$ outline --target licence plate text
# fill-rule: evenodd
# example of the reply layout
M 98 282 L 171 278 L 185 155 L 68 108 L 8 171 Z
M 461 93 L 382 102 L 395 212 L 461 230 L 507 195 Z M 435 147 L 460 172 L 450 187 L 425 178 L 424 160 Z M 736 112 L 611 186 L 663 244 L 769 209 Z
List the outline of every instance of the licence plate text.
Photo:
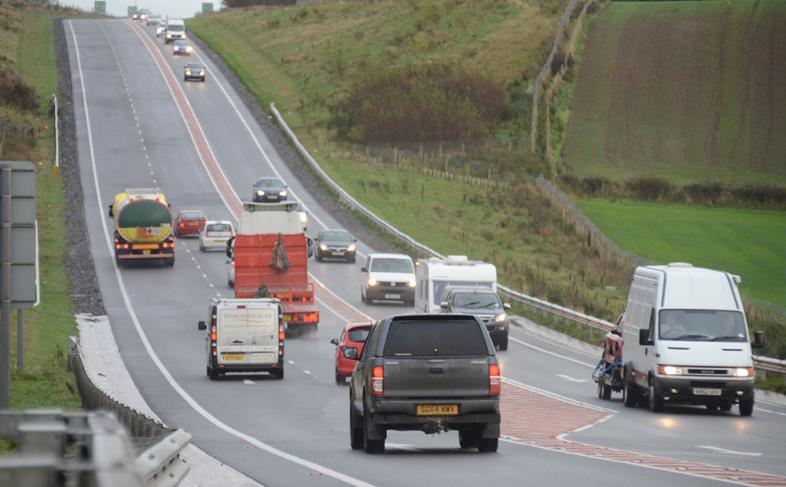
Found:
M 721 389 L 707 388 L 693 388 L 693 394 L 703 396 L 721 396 L 722 392 Z
M 398 294 L 385 294 L 385 299 L 399 299 L 400 297 L 400 295 Z
M 427 415 L 458 415 L 458 405 L 417 405 L 416 410 L 416 414 L 420 416 Z
M 243 360 L 244 356 L 244 354 L 240 353 L 236 353 L 238 354 L 223 354 L 222 357 L 225 361 L 234 361 Z

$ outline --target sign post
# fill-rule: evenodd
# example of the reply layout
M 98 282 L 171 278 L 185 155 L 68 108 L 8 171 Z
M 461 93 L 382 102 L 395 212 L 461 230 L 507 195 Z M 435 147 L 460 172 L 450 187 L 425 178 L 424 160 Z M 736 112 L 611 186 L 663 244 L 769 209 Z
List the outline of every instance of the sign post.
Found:
M 203 2 L 202 5 L 202 13 L 205 14 L 213 13 L 214 9 L 213 8 L 213 3 L 211 2 Z
M 10 360 L 12 308 L 28 308 L 36 305 L 38 300 L 38 248 L 36 218 L 35 179 L 35 169 L 32 163 L 0 161 L 0 409 L 7 409 L 10 404 L 10 385 L 11 367 Z
M 129 6 L 128 5 L 127 10 L 128 17 L 133 17 L 133 15 L 137 13 L 137 6 Z
M 106 13 L 106 1 L 104 0 L 95 0 L 94 3 L 94 13 L 97 14 L 105 15 Z

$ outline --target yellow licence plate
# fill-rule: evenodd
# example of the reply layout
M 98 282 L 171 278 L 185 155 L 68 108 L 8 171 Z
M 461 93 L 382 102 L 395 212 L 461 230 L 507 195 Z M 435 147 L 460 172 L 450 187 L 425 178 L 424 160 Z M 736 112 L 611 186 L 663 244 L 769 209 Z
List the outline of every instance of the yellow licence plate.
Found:
M 244 354 L 240 353 L 236 354 L 223 354 L 222 356 L 225 361 L 230 361 L 234 360 L 235 361 L 239 360 L 243 360 L 244 356 Z
M 159 248 L 158 244 L 135 244 L 131 247 L 136 250 L 154 250 Z
M 458 405 L 418 405 L 416 408 L 417 415 L 458 415 Z

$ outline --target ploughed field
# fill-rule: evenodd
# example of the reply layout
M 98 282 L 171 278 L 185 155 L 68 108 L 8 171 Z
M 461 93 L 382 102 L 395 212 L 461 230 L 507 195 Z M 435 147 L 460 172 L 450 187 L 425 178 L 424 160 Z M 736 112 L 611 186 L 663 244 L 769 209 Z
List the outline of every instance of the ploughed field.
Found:
M 578 73 L 563 158 L 571 170 L 582 176 L 593 175 L 619 179 L 641 176 L 654 176 L 669 179 L 678 184 L 711 180 L 738 183 L 786 185 L 786 49 L 786 0 L 737 0 L 733 2 L 715 1 L 687 2 L 613 2 L 595 16 L 588 28 L 586 49 Z

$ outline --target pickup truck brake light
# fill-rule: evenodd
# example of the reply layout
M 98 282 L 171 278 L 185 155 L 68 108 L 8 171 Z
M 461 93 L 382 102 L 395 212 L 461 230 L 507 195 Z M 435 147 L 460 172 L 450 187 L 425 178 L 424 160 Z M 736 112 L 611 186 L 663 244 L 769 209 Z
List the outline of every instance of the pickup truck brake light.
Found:
M 489 374 L 489 392 L 491 395 L 498 396 L 501 390 L 501 378 L 500 369 L 499 365 L 495 364 L 490 364 L 488 368 Z
M 384 370 L 383 366 L 374 366 L 372 372 L 371 391 L 372 395 L 384 395 Z

